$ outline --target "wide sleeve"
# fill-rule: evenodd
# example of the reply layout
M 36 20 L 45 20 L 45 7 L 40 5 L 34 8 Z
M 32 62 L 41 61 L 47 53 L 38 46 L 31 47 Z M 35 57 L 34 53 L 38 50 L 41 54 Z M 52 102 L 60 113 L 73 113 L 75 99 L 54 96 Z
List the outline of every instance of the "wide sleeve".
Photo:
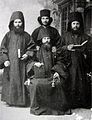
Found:
M 8 55 L 8 42 L 9 44 L 8 38 L 8 34 L 6 34 L 3 39 L 1 43 L 0 52 L 0 65 L 1 65 L 7 60 L 9 60 Z
M 65 67 L 64 63 L 60 63 L 56 64 L 53 66 L 51 71 L 54 72 L 60 73 L 58 74 L 62 77 L 61 78 L 67 79 L 68 75 L 66 65 Z
M 35 44 L 32 38 L 32 36 L 28 35 L 26 41 L 26 45 L 25 52 L 29 57 L 33 57 L 35 50 Z
M 54 41 L 54 45 L 55 45 L 58 51 L 61 47 L 61 37 L 57 30 L 54 30 L 54 36 L 53 34 L 54 38 L 53 37 Z
M 66 40 L 67 34 L 65 34 L 62 36 L 61 43 L 62 50 L 67 50 L 68 42 Z
M 86 46 L 86 54 L 85 52 L 86 56 L 86 62 L 88 66 L 88 72 L 92 72 L 92 37 L 89 37 L 88 35 L 88 42 Z
M 57 50 L 57 57 L 56 64 L 53 66 L 51 71 L 53 72 L 57 72 L 60 76 L 62 78 L 64 78 L 60 80 L 64 80 L 67 79 L 68 75 L 67 69 L 65 63 L 64 65 L 65 61 L 65 50 L 62 49 L 62 47 L 62 38 L 59 34 L 57 30 L 55 33 L 56 44 L 55 42 Z M 65 41 L 63 41 L 64 42 L 63 45 L 65 45 Z

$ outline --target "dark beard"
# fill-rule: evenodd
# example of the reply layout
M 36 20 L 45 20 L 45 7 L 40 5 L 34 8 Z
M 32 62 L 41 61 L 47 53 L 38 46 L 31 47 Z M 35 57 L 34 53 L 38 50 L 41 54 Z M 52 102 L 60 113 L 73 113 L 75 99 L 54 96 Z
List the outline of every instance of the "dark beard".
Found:
M 24 31 L 22 26 L 18 28 L 14 27 L 13 28 L 14 32 L 17 34 L 22 34 L 23 32 Z
M 74 34 L 81 34 L 81 30 L 80 29 L 76 30 L 71 29 L 71 32 Z
M 50 51 L 51 49 L 51 45 L 49 43 L 45 43 L 42 45 L 43 47 L 46 51 Z

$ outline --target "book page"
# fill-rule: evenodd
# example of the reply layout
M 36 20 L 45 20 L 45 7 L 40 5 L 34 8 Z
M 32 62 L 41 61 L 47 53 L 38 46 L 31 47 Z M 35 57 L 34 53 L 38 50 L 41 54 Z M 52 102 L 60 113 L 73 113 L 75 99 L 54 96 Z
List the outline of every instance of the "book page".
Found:
M 81 47 L 87 43 L 89 41 L 87 40 L 85 41 L 80 45 L 75 45 L 74 44 L 73 49 L 77 49 Z

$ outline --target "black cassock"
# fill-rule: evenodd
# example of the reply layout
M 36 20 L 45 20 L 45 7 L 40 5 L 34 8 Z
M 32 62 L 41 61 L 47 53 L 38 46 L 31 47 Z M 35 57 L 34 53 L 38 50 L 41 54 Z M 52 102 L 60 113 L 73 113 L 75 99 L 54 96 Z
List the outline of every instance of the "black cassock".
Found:
M 45 49 L 43 44 L 41 44 L 39 50 L 37 50 L 37 55 L 36 53 L 37 61 L 38 61 L 44 64 L 40 67 L 34 66 L 33 68 L 34 72 L 34 76 L 31 80 L 30 87 L 30 112 L 36 115 L 47 114 L 47 115 L 52 114 L 62 114 L 62 112 L 65 112 L 68 108 L 68 104 L 66 98 L 65 89 L 64 91 L 65 87 L 64 85 L 67 79 L 67 73 L 65 72 L 65 68 L 64 64 L 59 61 L 59 56 L 57 55 L 56 61 L 52 60 L 54 59 L 53 56 L 54 56 L 52 52 L 52 47 L 55 46 L 58 50 L 57 51 L 59 54 L 59 45 L 61 44 L 58 44 L 60 39 L 60 35 L 54 36 L 58 33 L 54 34 L 54 32 L 55 32 L 53 28 L 49 28 L 49 31 L 53 33 L 53 41 L 54 40 L 52 45 L 49 51 Z M 60 81 L 55 83 L 55 87 L 52 87 L 52 73 L 54 72 L 58 72 L 60 76 Z M 58 38 L 57 41 L 55 41 L 55 38 Z M 35 35 L 34 38 L 37 34 L 37 33 L 33 34 Z M 36 38 L 35 39 L 36 41 Z

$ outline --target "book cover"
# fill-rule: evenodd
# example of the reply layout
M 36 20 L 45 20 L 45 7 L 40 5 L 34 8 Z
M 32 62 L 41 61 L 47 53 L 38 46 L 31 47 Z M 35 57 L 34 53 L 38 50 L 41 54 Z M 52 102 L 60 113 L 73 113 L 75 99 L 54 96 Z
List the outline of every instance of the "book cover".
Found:
M 85 41 L 79 45 L 79 44 L 73 46 L 73 49 L 78 49 L 85 45 L 88 41 L 87 39 L 86 41 Z

